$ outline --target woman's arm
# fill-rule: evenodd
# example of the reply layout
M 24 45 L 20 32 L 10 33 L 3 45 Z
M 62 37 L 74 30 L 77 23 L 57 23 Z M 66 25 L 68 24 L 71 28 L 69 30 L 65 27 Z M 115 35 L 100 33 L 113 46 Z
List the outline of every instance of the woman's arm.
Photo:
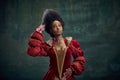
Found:
M 43 36 L 41 26 L 39 26 L 36 30 L 36 31 L 32 33 L 28 42 L 28 46 L 29 45 L 27 49 L 27 54 L 29 54 L 31 56 L 47 56 L 47 52 L 49 48 L 49 47 L 46 42 L 44 42 L 43 38 L 45 37 Z
M 83 51 L 80 47 L 80 43 L 79 45 L 78 41 L 74 40 L 73 39 L 71 43 L 71 47 L 73 54 L 74 60 L 71 66 L 72 72 L 72 74 L 78 75 L 82 73 L 84 70 L 85 66 L 85 62 L 86 60 L 84 56 L 83 57 L 84 52 Z

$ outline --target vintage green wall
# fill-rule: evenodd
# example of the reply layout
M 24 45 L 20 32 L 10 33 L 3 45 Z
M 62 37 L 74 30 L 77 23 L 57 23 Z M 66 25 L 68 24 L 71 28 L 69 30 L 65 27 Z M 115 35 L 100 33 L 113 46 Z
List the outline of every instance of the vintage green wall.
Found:
M 79 41 L 81 45 L 85 52 L 85 56 L 87 60 L 86 64 L 86 68 L 84 72 L 79 76 L 75 76 L 76 80 L 118 80 L 120 75 L 120 21 L 120 1 L 118 0 L 0 0 L 0 80 L 41 80 L 45 74 L 48 69 L 49 63 L 49 58 L 47 57 L 32 57 L 28 55 L 27 56 L 26 49 L 28 45 L 28 40 L 30 36 L 30 35 L 40 24 L 43 11 L 47 8 L 51 8 L 57 10 L 65 21 L 65 27 L 64 36 L 71 36 L 75 39 Z M 49 39 L 49 35 L 45 33 L 45 40 Z

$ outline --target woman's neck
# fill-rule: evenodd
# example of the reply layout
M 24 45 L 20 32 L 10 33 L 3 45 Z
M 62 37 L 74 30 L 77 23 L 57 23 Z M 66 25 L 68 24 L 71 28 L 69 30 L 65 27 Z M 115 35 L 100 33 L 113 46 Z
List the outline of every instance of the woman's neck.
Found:
M 61 43 L 62 39 L 63 41 L 63 36 L 61 35 L 54 37 L 55 42 L 60 43 Z

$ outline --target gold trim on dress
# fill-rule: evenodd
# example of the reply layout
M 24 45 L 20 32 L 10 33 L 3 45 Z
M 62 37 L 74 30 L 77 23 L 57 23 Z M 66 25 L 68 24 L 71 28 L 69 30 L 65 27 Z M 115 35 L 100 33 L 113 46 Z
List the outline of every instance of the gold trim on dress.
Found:
M 68 45 L 69 45 L 72 40 L 72 37 L 65 37 L 67 41 Z M 54 40 L 50 39 L 47 41 L 46 42 L 47 44 L 51 46 L 52 46 L 52 41 Z
M 68 45 L 69 45 L 72 40 L 72 37 L 66 37 L 66 38 Z
M 58 71 L 59 75 L 59 78 L 55 76 L 55 80 L 66 80 L 66 77 L 64 75 L 62 78 L 62 72 L 65 58 L 67 49 L 69 47 L 65 46 L 60 50 L 57 50 L 54 46 L 53 48 L 56 56 L 57 62 Z M 68 45 L 69 45 L 72 40 L 72 37 L 66 37 L 66 38 Z M 52 46 L 52 41 L 54 40 L 50 39 L 47 41 L 47 42 L 48 45 Z
M 56 53 L 57 64 L 59 76 L 60 80 L 65 80 L 67 78 L 63 78 L 62 75 L 63 66 L 65 58 L 67 47 L 66 47 L 63 49 L 59 51 L 54 47 L 55 55 Z
M 52 39 L 49 39 L 49 40 L 45 42 L 50 46 L 52 46 Z

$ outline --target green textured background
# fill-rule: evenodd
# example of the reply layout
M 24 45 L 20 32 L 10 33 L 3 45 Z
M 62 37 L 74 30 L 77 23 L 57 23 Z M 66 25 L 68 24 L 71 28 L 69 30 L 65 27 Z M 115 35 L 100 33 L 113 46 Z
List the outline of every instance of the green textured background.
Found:
M 79 76 L 75 76 L 76 80 L 119 80 L 120 72 L 120 18 L 120 1 L 118 0 L 0 0 L 0 80 L 41 80 L 45 74 L 48 69 L 49 63 L 49 58 L 47 57 L 32 57 L 27 55 L 26 53 L 26 49 L 28 45 L 27 43 L 31 33 L 34 31 L 36 27 L 40 25 L 43 11 L 47 8 L 52 8 L 58 11 L 64 20 L 65 22 L 65 27 L 64 36 L 71 36 L 75 39 L 79 41 L 81 45 L 85 52 L 85 56 L 87 60 L 86 64 L 86 68 L 84 72 Z M 45 40 L 49 39 L 49 35 L 45 33 Z

